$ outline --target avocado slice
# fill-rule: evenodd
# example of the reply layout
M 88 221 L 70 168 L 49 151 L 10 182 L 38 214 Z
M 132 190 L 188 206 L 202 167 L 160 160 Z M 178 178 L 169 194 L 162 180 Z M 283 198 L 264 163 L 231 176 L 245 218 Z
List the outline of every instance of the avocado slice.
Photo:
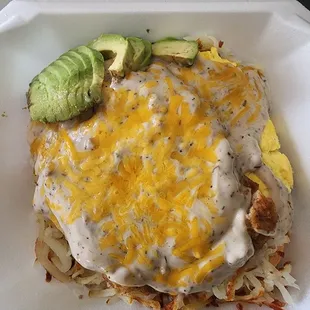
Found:
M 135 71 L 142 70 L 146 68 L 149 64 L 151 59 L 152 51 L 152 46 L 150 42 L 137 37 L 128 37 L 127 39 L 130 43 L 132 47 L 134 52 L 132 60 L 131 69 Z
M 149 41 L 145 40 L 143 40 L 144 46 L 145 44 L 144 59 L 142 63 L 141 62 L 140 69 L 142 70 L 146 68 L 150 63 L 151 62 L 152 50 L 152 45 Z
M 89 42 L 88 46 L 100 52 L 104 55 L 105 59 L 109 59 L 115 57 L 114 61 L 109 68 L 109 72 L 114 76 L 123 77 L 128 69 L 129 69 L 132 62 L 133 55 L 134 53 L 132 45 L 123 36 L 115 34 L 103 34 L 90 43 Z
M 30 85 L 27 95 L 29 111 L 32 120 L 49 123 L 68 120 L 91 108 L 102 101 L 102 95 L 101 90 L 104 77 L 104 59 L 101 53 L 86 46 L 80 46 L 65 53 L 52 63 L 33 79 Z
M 178 40 L 174 38 L 170 38 L 168 39 L 164 39 L 156 42 L 152 44 L 152 54 L 155 56 L 172 58 L 175 61 L 185 65 L 192 65 L 198 53 L 198 43 L 195 41 Z
M 171 40 L 169 41 L 175 41 L 180 39 L 173 37 L 166 37 L 164 38 L 163 38 L 157 41 L 158 42 Z
M 103 62 L 103 57 L 101 54 L 90 48 L 85 46 L 81 46 L 77 48 L 77 50 L 80 54 L 85 56 L 84 59 L 88 59 L 91 61 L 91 65 L 93 69 L 92 72 L 92 80 L 88 80 L 92 82 L 91 83 L 88 93 L 87 91 L 87 93 L 89 97 L 90 102 L 94 101 L 97 104 L 101 102 L 102 96 L 101 88 L 104 77 Z M 91 74 L 90 70 L 88 74 Z
M 145 50 L 145 46 L 142 39 L 141 39 L 137 37 L 127 37 L 127 39 L 132 47 L 134 53 L 133 54 L 131 66 L 131 69 L 135 71 L 139 70 L 140 68 L 141 63 L 144 61 Z

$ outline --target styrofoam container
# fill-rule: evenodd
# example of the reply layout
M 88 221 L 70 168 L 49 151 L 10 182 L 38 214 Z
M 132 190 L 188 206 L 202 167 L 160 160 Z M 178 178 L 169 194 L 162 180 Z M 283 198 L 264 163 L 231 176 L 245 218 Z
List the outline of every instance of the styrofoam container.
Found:
M 26 138 L 29 116 L 26 107 L 25 93 L 32 78 L 43 68 L 68 49 L 80 44 L 84 44 L 101 33 L 108 32 L 139 36 L 152 40 L 167 36 L 181 36 L 207 33 L 224 41 L 226 46 L 231 48 L 238 58 L 256 63 L 263 67 L 270 84 L 272 97 L 272 116 L 282 143 L 282 149 L 289 157 L 295 172 L 295 187 L 293 194 L 295 205 L 295 217 L 292 239 L 287 255 L 293 263 L 293 274 L 296 278 L 302 290 L 293 292 L 295 304 L 289 308 L 297 310 L 310 310 L 310 39 L 310 12 L 295 2 L 239 2 L 169 3 L 158 2 L 154 3 L 57 3 L 13 2 L 0 13 L 0 116 L 0 147 L 0 309 L 11 310 L 87 309 L 91 310 L 108 308 L 125 309 L 129 307 L 122 303 L 107 307 L 102 300 L 79 300 L 68 287 L 55 282 L 46 285 L 42 268 L 33 268 L 34 258 L 33 244 L 36 237 L 36 227 L 32 209 L 33 182 L 32 171 L 29 162 L 29 150 Z

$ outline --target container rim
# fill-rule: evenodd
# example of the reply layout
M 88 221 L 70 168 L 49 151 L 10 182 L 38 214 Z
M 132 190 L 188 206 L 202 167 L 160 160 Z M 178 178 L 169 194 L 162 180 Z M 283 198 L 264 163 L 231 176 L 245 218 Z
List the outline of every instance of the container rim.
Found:
M 49 2 L 33 1 L 24 1 L 12 0 L 0 13 L 0 33 L 16 28 L 28 23 L 38 15 L 53 15 L 76 14 L 124 13 L 132 14 L 137 13 L 151 13 L 155 14 L 162 13 L 188 13 L 219 12 L 228 13 L 267 12 L 279 15 L 284 19 L 288 19 L 294 15 L 298 17 L 310 28 L 310 12 L 296 0 L 292 1 L 264 1 L 258 0 L 250 1 L 220 1 L 208 0 L 204 2 L 137 2 L 133 1 L 113 2 L 76 1 L 70 2 L 53 1 Z

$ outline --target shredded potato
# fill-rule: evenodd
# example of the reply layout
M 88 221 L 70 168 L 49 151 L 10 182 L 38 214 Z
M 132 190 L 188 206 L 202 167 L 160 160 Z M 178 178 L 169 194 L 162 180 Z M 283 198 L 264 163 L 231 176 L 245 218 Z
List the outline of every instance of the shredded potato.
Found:
M 48 272 L 54 277 L 61 282 L 70 282 L 70 278 L 64 273 L 59 270 L 49 259 L 48 256 L 50 249 L 43 241 L 39 240 L 37 240 L 35 246 L 35 251 L 37 259 L 40 263 L 46 270 Z
M 292 304 L 292 299 L 286 287 L 299 288 L 291 274 L 291 263 L 285 263 L 281 269 L 278 266 L 282 260 L 284 248 L 283 243 L 289 243 L 288 236 L 281 241 L 283 245 L 279 245 L 279 240 L 276 240 L 268 242 L 262 252 L 264 254 L 259 265 L 253 267 L 253 261 L 240 268 L 232 278 L 212 288 L 212 292 L 200 293 L 196 293 L 188 295 L 180 294 L 173 296 L 159 292 L 147 286 L 141 287 L 125 287 L 112 282 L 106 278 L 103 274 L 85 269 L 74 260 L 69 249 L 69 245 L 64 236 L 54 225 L 51 221 L 46 220 L 41 216 L 38 217 L 39 227 L 39 234 L 35 246 L 36 258 L 51 276 L 63 283 L 74 282 L 88 290 L 88 296 L 92 298 L 106 298 L 109 304 L 111 299 L 118 298 L 130 304 L 134 301 L 152 309 L 158 310 L 162 309 L 169 310 L 183 310 L 198 309 L 210 304 L 214 305 L 227 302 L 245 302 L 267 306 L 272 309 L 281 310 L 287 304 Z M 278 301 L 274 296 L 275 288 L 280 292 L 285 302 Z
M 93 290 L 89 292 L 89 297 L 95 297 L 106 298 L 115 296 L 117 294 L 117 290 L 112 288 L 107 288 L 109 289 L 97 290 Z
M 72 264 L 72 257 L 67 255 L 68 251 L 68 247 L 67 247 L 60 242 L 61 241 L 54 238 L 53 239 L 53 235 L 48 233 L 50 231 L 45 231 L 44 238 L 44 243 L 55 253 L 56 257 L 55 259 L 55 257 L 51 259 L 52 261 L 60 271 L 65 273 L 66 272 L 70 269 Z

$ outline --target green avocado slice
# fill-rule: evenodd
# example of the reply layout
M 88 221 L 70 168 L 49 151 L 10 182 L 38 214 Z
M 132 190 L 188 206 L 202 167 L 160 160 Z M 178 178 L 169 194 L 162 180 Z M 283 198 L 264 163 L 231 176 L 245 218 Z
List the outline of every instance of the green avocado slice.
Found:
M 101 86 L 102 88 L 102 83 L 104 79 L 103 60 L 103 58 L 101 54 L 96 52 L 94 54 L 94 50 L 91 49 L 85 46 L 81 46 L 77 48 L 77 50 L 80 54 L 85 56 L 84 59 L 88 59 L 91 61 L 91 65 L 93 69 L 92 72 L 92 82 L 90 86 L 89 91 L 90 101 L 94 101 L 97 104 L 101 102 L 102 97 Z
M 139 70 L 140 68 L 141 63 L 144 61 L 145 51 L 145 45 L 142 39 L 141 39 L 137 37 L 127 37 L 127 39 L 132 47 L 134 52 L 133 54 L 131 66 L 131 69 L 135 71 Z
M 52 63 L 33 79 L 30 85 L 27 95 L 29 111 L 32 120 L 47 123 L 69 120 L 97 104 L 101 103 L 102 99 L 101 89 L 104 78 L 104 59 L 101 53 L 86 46 L 80 46 L 65 53 Z
M 76 85 L 79 85 L 79 78 L 80 80 L 79 70 L 78 66 L 73 62 L 72 63 L 68 58 L 60 56 L 59 59 L 54 62 L 60 65 L 58 66 L 63 66 L 66 70 L 68 74 L 71 74 L 71 78 L 67 81 L 67 85 L 70 90 L 67 94 L 68 105 L 72 111 L 72 112 L 69 113 L 77 113 L 79 104 L 75 94 Z
M 114 34 L 103 34 L 90 43 L 89 42 L 88 46 L 100 52 L 104 55 L 105 59 L 109 59 L 115 57 L 114 61 L 109 68 L 109 72 L 114 76 L 123 77 L 130 67 L 132 60 L 134 52 L 132 47 L 128 40 L 120 35 Z
M 71 69 L 75 68 L 74 73 L 71 77 L 69 86 L 71 90 L 69 94 L 68 95 L 68 101 L 71 106 L 72 107 L 77 111 L 79 110 L 78 106 L 79 107 L 83 101 L 83 97 L 77 92 L 80 88 L 80 83 L 78 83 L 79 80 L 85 78 L 82 74 L 81 76 L 79 68 L 86 68 L 85 63 L 81 57 L 76 51 L 70 50 L 65 54 L 59 57 L 59 60 L 62 60 L 63 64 L 68 66 L 70 68 L 71 66 Z
M 166 41 L 176 41 L 180 39 L 173 37 L 166 37 L 164 38 L 163 38 L 157 41 L 157 42 Z
M 152 45 L 149 41 L 145 40 L 143 40 L 144 46 L 145 44 L 144 59 L 142 63 L 141 62 L 140 69 L 142 70 L 144 69 L 150 64 L 152 55 Z
M 175 61 L 185 65 L 192 65 L 198 53 L 198 43 L 195 41 L 178 40 L 174 38 L 170 38 L 168 39 L 164 39 L 156 42 L 152 44 L 152 54 L 155 56 L 172 58 Z

